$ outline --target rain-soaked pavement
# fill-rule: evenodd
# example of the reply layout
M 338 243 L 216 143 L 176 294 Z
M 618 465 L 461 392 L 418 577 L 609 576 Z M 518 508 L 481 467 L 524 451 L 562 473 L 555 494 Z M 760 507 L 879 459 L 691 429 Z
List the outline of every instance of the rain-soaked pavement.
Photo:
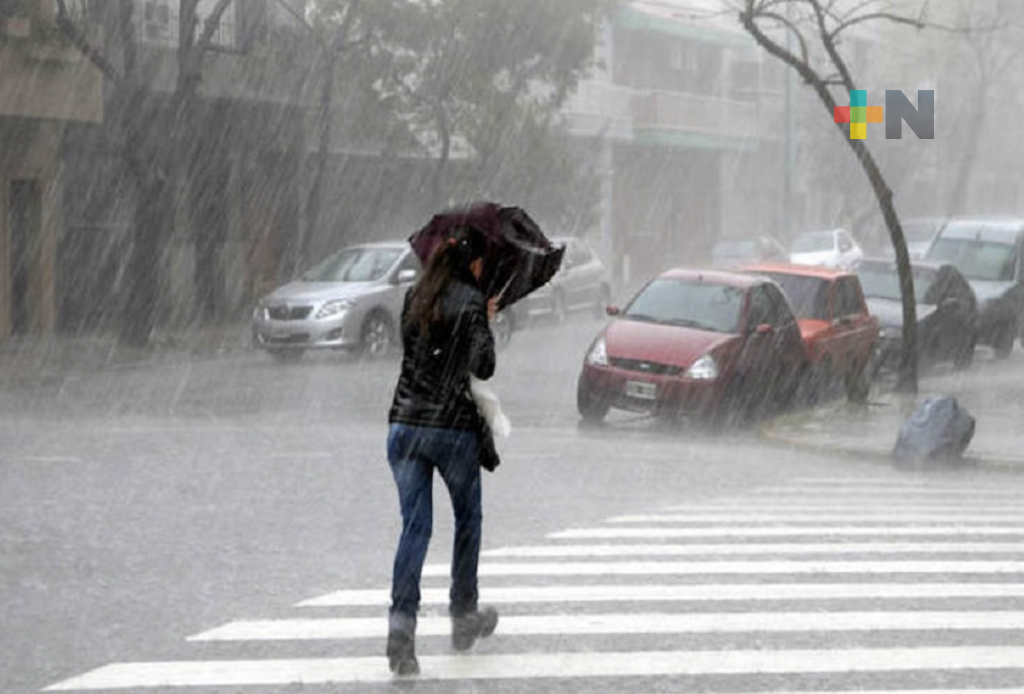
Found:
M 424 669 L 417 692 L 780 691 L 999 689 L 1024 686 L 1024 477 L 978 466 L 935 474 L 895 470 L 869 450 L 867 431 L 890 446 L 895 434 L 883 403 L 857 411 L 838 404 L 790 417 L 790 429 L 825 433 L 796 447 L 746 430 L 721 437 L 691 429 L 667 430 L 643 416 L 615 415 L 601 429 L 580 429 L 574 409 L 575 370 L 598 324 L 583 320 L 524 331 L 500 357 L 495 386 L 513 422 L 513 436 L 502 444 L 503 466 L 486 478 L 482 599 L 502 611 L 498 632 L 462 657 L 449 652 L 444 610 L 451 523 L 439 492 L 418 648 Z M 0 692 L 21 694 L 49 687 L 67 691 L 194 691 L 198 692 L 387 691 L 392 686 L 382 653 L 390 560 L 398 526 L 394 493 L 383 457 L 384 418 L 397 365 L 327 354 L 284 365 L 245 350 L 243 330 L 150 354 L 129 354 L 100 341 L 7 352 L 0 376 L 0 603 Z M 978 419 L 976 458 L 988 443 L 990 416 L 1012 410 L 1022 353 L 1000 364 L 979 354 L 978 364 L 965 374 L 932 374 L 922 380 L 922 392 L 953 392 Z M 833 455 L 841 432 L 865 446 L 866 455 Z

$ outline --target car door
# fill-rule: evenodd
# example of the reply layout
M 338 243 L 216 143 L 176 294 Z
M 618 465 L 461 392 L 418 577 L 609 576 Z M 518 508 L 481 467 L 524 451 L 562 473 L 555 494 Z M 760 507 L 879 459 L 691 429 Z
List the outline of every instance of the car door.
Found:
M 422 271 L 422 265 L 415 253 L 410 250 L 406 251 L 388 276 L 388 281 L 391 286 L 386 301 L 387 309 L 394 321 L 393 325 L 397 325 L 400 319 L 406 292 L 414 283 Z M 406 276 L 410 270 L 416 273 L 410 280 Z
M 923 301 L 935 305 L 934 329 L 926 336 L 919 330 L 918 338 L 919 345 L 923 338 L 935 344 L 920 345 L 919 351 L 930 356 L 954 357 L 959 350 L 968 348 L 975 340 L 977 307 L 973 291 L 967 282 L 952 265 L 942 265 L 936 271 L 934 280 Z
M 877 320 L 869 314 L 857 276 L 850 275 L 839 277 L 833 286 L 833 317 L 835 350 L 839 356 L 837 363 L 844 372 L 848 371 L 855 365 L 862 365 L 866 363 L 876 342 L 878 333 Z
M 759 382 L 766 378 L 775 365 L 773 359 L 779 337 L 777 327 L 773 323 L 775 307 L 764 285 L 756 285 L 747 291 L 747 308 L 742 327 L 742 345 L 737 366 L 737 370 L 747 382 L 747 387 L 756 390 Z

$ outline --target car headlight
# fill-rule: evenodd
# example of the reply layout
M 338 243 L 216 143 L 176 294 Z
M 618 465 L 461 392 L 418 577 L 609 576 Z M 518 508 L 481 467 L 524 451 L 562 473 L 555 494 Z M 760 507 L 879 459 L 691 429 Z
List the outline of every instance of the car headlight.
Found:
M 325 303 L 315 312 L 314 319 L 324 319 L 344 312 L 352 307 L 352 301 L 345 299 L 340 300 L 333 300 Z
M 253 310 L 253 320 L 264 320 L 267 318 L 266 307 L 262 301 L 257 303 Z
M 594 365 L 607 366 L 609 362 L 607 357 L 605 337 L 598 337 L 595 341 L 587 355 L 587 363 Z
M 685 377 L 695 380 L 711 380 L 718 377 L 719 371 L 717 363 L 713 356 L 709 354 L 705 354 L 694 362 L 685 373 Z

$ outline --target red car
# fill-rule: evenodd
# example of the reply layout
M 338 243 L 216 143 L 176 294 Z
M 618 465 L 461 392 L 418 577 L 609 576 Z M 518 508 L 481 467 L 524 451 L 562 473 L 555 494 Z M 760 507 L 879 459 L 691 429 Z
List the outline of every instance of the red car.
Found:
M 813 266 L 782 264 L 758 264 L 744 267 L 744 271 L 772 279 L 782 287 L 797 318 L 811 368 L 809 372 L 811 392 L 814 397 L 830 392 L 839 383 L 843 383 L 848 397 L 856 399 L 867 396 L 869 364 L 874 357 L 879 341 L 879 324 L 877 318 L 869 313 L 858 276 L 849 271 Z
M 805 365 L 805 355 L 797 322 L 780 288 L 769 279 L 738 273 L 707 270 L 673 269 L 652 280 L 621 310 L 610 306 L 608 313 L 616 318 L 598 335 L 585 356 L 577 387 L 577 408 L 585 421 L 601 421 L 611 408 L 718 419 L 731 415 L 746 418 L 768 404 L 787 405 L 794 396 Z

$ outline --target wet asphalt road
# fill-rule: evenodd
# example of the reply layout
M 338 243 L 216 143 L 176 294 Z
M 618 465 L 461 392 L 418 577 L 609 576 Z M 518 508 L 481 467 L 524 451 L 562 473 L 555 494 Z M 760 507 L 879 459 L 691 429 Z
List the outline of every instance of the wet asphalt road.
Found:
M 172 358 L 97 374 L 74 373 L 35 384 L 20 382 L 0 392 L 0 605 L 2 609 L 0 692 L 28 693 L 112 662 L 281 657 L 378 656 L 383 641 L 224 644 L 186 641 L 187 637 L 233 620 L 293 616 L 295 603 L 342 589 L 386 588 L 398 525 L 397 504 L 384 457 L 385 418 L 397 367 L 396 361 L 365 362 L 340 354 L 312 355 L 295 364 L 278 364 L 260 353 L 205 359 Z M 644 417 L 617 415 L 600 431 L 578 427 L 573 392 L 581 358 L 599 324 L 579 319 L 564 327 L 544 326 L 520 333 L 501 355 L 494 384 L 514 425 L 514 436 L 502 444 L 503 466 L 485 481 L 485 550 L 541 543 L 549 533 L 599 525 L 614 516 L 735 498 L 813 477 L 901 481 L 900 475 L 876 464 L 797 451 L 766 444 L 749 431 L 718 437 L 696 431 L 666 431 Z M 757 634 L 730 638 L 640 636 L 642 648 L 748 648 L 763 642 Z M 536 691 L 536 680 L 420 682 L 420 691 Z M 588 642 L 535 636 L 511 651 L 611 649 L 620 641 L 607 635 Z M 618 691 L 627 683 L 619 678 L 544 680 L 547 691 Z M 437 495 L 431 562 L 445 562 L 451 530 L 442 495 Z M 705 681 L 661 676 L 645 680 L 645 689 L 671 691 Z M 956 487 L 991 489 L 991 475 L 964 472 Z M 914 644 L 914 632 L 888 636 L 879 643 Z M 725 676 L 706 685 L 724 691 L 743 682 Z M 776 677 L 755 676 L 756 688 L 780 686 Z M 805 636 L 788 642 L 793 647 L 820 645 L 821 640 Z M 421 653 L 444 653 L 443 643 L 426 642 Z M 1005 632 L 994 632 L 981 641 L 1005 644 Z M 804 497 L 815 502 L 830 495 L 825 487 Z M 380 617 L 379 608 L 360 608 L 359 616 Z M 341 691 L 374 690 L 367 684 L 342 686 Z M 556 605 L 542 608 L 548 614 L 574 609 Z M 810 677 L 806 686 L 824 686 L 828 679 Z M 498 639 L 482 652 L 503 653 Z M 513 604 L 502 613 L 530 612 Z M 295 691 L 284 685 L 259 691 Z M 235 691 L 222 687 L 197 691 Z

